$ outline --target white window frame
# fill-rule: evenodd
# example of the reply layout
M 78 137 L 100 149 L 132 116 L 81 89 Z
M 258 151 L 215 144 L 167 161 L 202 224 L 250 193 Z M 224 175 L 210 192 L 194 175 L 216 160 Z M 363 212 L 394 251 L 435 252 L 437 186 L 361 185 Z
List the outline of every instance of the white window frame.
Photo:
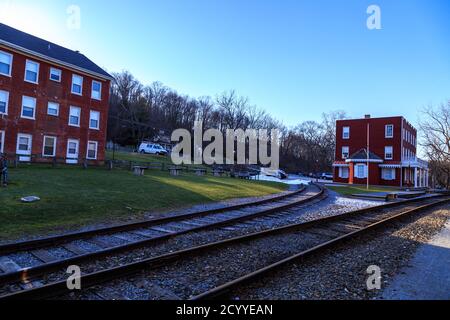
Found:
M 0 136 L 1 134 L 0 141 L 0 154 L 4 152 L 4 146 L 5 136 L 5 132 L 4 130 L 0 130 Z
M 394 138 L 394 126 L 393 124 L 389 124 L 385 126 L 385 138 L 390 139 Z M 391 135 L 388 134 L 389 128 L 393 128 L 392 129 Z
M 88 141 L 87 146 L 86 159 L 93 160 L 97 160 L 98 154 L 98 142 L 96 141 Z M 90 144 L 95 144 L 95 157 L 89 157 L 89 148 Z
M 47 115 L 55 117 L 58 117 L 59 115 L 60 104 L 56 102 L 50 101 L 48 102 L 47 111 Z M 55 105 L 56 107 L 57 112 L 56 115 L 54 114 L 49 113 L 50 105 Z
M 394 156 L 393 151 L 393 147 L 391 146 L 385 146 L 385 160 L 393 160 Z M 388 158 L 388 154 L 390 153 L 390 158 L 389 156 Z M 389 150 L 391 151 L 389 153 L 388 149 Z
M 69 139 L 67 140 L 66 155 L 66 163 L 70 164 L 74 164 L 78 163 L 79 157 L 80 140 L 74 139 Z M 76 143 L 76 158 L 69 158 L 69 156 L 75 155 L 75 154 L 73 154 L 69 153 L 69 147 L 70 143 Z
M 7 115 L 8 115 L 9 98 L 9 92 L 4 90 L 0 90 L 0 93 L 5 93 L 6 95 L 6 99 L 5 112 L 1 112 L 0 110 L 0 114 Z
M 16 148 L 16 152 L 19 156 L 20 154 L 19 161 L 29 161 L 31 160 L 33 137 L 31 134 L 28 134 L 18 133 L 17 138 Z M 19 150 L 20 140 L 21 137 L 24 137 L 29 139 L 29 144 L 26 151 L 22 150 Z
M 10 57 L 10 61 L 9 74 L 1 73 L 0 71 L 0 75 L 7 76 L 7 77 L 11 77 L 12 73 L 13 59 L 13 54 L 7 53 L 9 52 L 1 51 L 0 49 L 0 54 L 2 54 L 6 55 Z
M 22 96 L 22 101 L 21 114 L 21 118 L 33 120 L 35 120 L 36 114 L 37 103 L 37 99 L 33 97 L 26 96 Z M 28 98 L 34 101 L 33 113 L 33 117 L 24 116 L 23 114 L 24 108 L 24 102 L 25 98 Z M 27 107 L 29 107 L 28 105 Z
M 79 107 L 74 106 L 70 106 L 69 113 L 68 125 L 71 126 L 76 127 L 80 127 L 81 121 L 81 108 Z M 78 123 L 76 126 L 75 124 L 71 124 L 72 109 L 73 110 L 78 110 Z
M 43 138 L 43 142 L 42 153 L 43 157 L 55 157 L 56 155 L 56 149 L 57 141 L 57 137 L 53 136 L 46 136 L 46 134 Z M 53 154 L 51 155 L 45 154 L 45 142 L 47 138 L 54 139 L 53 146 Z
M 24 81 L 27 82 L 34 84 L 38 84 L 39 82 L 39 77 L 40 65 L 38 62 L 31 60 L 26 59 L 25 68 Z M 36 76 L 36 80 L 35 82 L 27 79 L 26 77 L 27 75 L 28 68 L 28 64 L 35 64 L 37 67 Z
M 350 139 L 350 127 L 348 126 L 344 127 L 343 128 L 343 133 L 342 137 L 345 141 L 346 140 Z M 348 133 L 348 135 L 346 138 L 346 133 Z
M 95 100 L 101 101 L 102 99 L 102 83 L 99 81 L 94 80 L 92 81 L 91 90 L 91 98 Z M 97 97 L 95 97 L 93 93 L 97 91 L 94 91 L 94 83 L 96 83 L 100 85 L 100 89 L 98 93 L 100 95 Z
M 339 178 L 346 179 L 348 179 L 350 176 L 350 168 L 348 167 L 339 167 Z M 344 172 L 345 170 L 346 174 L 344 176 Z
M 350 156 L 349 152 L 349 148 L 348 146 L 344 146 L 342 147 L 342 151 L 341 153 L 342 159 L 346 159 Z M 347 153 L 347 155 L 345 158 L 344 153 Z
M 82 96 L 83 94 L 83 86 L 84 78 L 82 76 L 75 74 L 73 74 L 72 77 L 71 89 L 71 93 L 77 95 Z M 74 81 L 76 78 L 80 78 L 81 79 L 81 83 L 80 88 L 81 86 L 81 91 L 80 93 L 76 92 L 73 91 Z
M 382 179 L 388 181 L 392 181 L 396 180 L 396 169 L 394 168 L 382 168 Z M 387 172 L 389 172 L 389 177 L 387 176 Z
M 91 110 L 90 110 L 89 127 L 91 129 L 96 130 L 100 130 L 100 113 L 99 111 Z M 91 120 L 93 119 L 92 116 L 93 114 L 97 114 L 98 115 L 97 120 L 97 127 L 92 127 L 91 124 Z
M 355 174 L 354 172 L 355 178 L 362 179 L 366 179 L 367 177 L 367 165 L 365 164 L 359 164 L 355 165 Z M 360 168 L 363 168 L 363 176 L 360 176 L 359 173 Z
M 53 67 L 50 67 L 49 78 L 49 80 L 60 83 L 62 80 L 62 71 L 63 70 L 59 69 Z M 55 72 L 59 73 L 59 80 L 52 79 L 52 77 L 53 71 L 57 71 Z

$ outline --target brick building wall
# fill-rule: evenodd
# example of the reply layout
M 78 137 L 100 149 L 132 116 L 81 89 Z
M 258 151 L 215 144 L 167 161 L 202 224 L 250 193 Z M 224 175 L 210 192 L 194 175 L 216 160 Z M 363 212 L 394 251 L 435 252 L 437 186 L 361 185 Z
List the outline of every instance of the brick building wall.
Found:
M 334 168 L 334 181 L 339 183 L 360 184 L 367 184 L 367 177 L 362 178 L 355 174 L 358 165 L 367 165 L 367 155 L 368 125 L 370 134 L 369 144 L 370 156 L 370 164 L 368 168 L 370 185 L 403 186 L 414 184 L 424 185 L 427 179 L 422 177 L 428 169 L 417 159 L 417 131 L 407 120 L 401 117 L 372 118 L 368 116 L 362 119 L 340 120 L 336 122 L 336 150 Z M 362 159 L 352 157 L 361 152 L 365 155 Z M 386 151 L 392 149 L 392 156 Z M 421 181 L 417 182 L 417 175 Z M 387 170 L 390 176 L 386 176 Z M 391 132 L 388 128 L 392 126 Z M 344 137 L 344 128 L 346 133 Z
M 44 136 L 53 136 L 57 138 L 56 145 L 56 158 L 65 158 L 67 154 L 67 147 L 68 139 L 79 140 L 79 160 L 86 159 L 88 141 L 98 142 L 96 160 L 101 161 L 105 160 L 105 151 L 110 81 L 91 75 L 87 73 L 50 62 L 32 55 L 25 54 L 0 45 L 0 51 L 12 54 L 13 58 L 11 77 L 0 74 L 0 89 L 9 93 L 8 111 L 6 115 L 0 115 L 0 131 L 4 131 L 4 141 L 3 152 L 12 155 L 16 154 L 18 133 L 32 135 L 32 154 L 38 156 L 43 154 L 43 142 Z M 38 85 L 24 80 L 26 59 L 39 63 Z M 36 99 L 35 119 L 33 120 L 21 117 L 23 95 Z M 80 107 L 81 111 L 79 127 L 69 126 L 69 114 L 70 106 Z M 71 93 L 72 74 L 83 76 L 82 96 Z M 89 128 L 90 110 L 100 112 L 99 130 Z M 101 101 L 91 98 L 92 80 L 102 83 L 101 94 Z M 48 102 L 54 102 L 59 104 L 59 115 L 55 116 L 47 114 Z M 60 83 L 50 79 L 50 67 L 56 68 L 62 71 Z

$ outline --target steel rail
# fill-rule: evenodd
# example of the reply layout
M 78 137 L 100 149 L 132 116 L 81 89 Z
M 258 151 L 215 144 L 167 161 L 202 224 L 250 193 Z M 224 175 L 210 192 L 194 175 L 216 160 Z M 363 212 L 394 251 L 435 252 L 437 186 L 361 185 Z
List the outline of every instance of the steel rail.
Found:
M 269 273 L 275 271 L 289 263 L 302 259 L 330 248 L 340 243 L 382 226 L 418 212 L 446 203 L 450 202 L 450 199 L 446 199 L 437 202 L 421 206 L 395 215 L 374 223 L 355 231 L 346 234 L 301 252 L 267 266 L 236 279 L 235 279 L 192 298 L 189 300 L 198 300 L 215 299 L 226 296 L 228 294 L 233 290 L 252 281 L 265 276 Z
M 325 192 L 324 188 L 319 187 L 319 192 L 309 197 L 290 203 L 249 214 L 203 225 L 176 232 L 150 238 L 104 249 L 51 262 L 42 264 L 34 267 L 26 268 L 16 271 L 3 274 L 0 274 L 0 285 L 4 285 L 12 282 L 16 282 L 25 280 L 29 281 L 30 279 L 55 270 L 72 265 L 81 263 L 90 260 L 98 259 L 106 256 L 144 247 L 153 244 L 168 240 L 172 238 L 191 233 L 208 230 L 248 220 L 286 210 L 310 202 L 323 196 Z
M 261 200 L 257 200 L 235 205 L 227 206 L 220 208 L 199 211 L 177 215 L 160 218 L 150 219 L 142 221 L 130 223 L 126 223 L 113 226 L 59 235 L 43 238 L 0 245 L 0 254 L 6 254 L 15 253 L 19 251 L 25 251 L 42 248 L 49 245 L 53 245 L 88 237 L 119 232 L 171 222 L 181 220 L 188 218 L 200 217 L 223 212 L 242 209 L 248 207 L 261 205 L 276 201 L 280 201 L 301 194 L 307 189 L 303 186 L 298 190 L 281 195 Z
M 286 232 L 292 230 L 298 230 L 313 226 L 314 227 L 321 224 L 342 219 L 346 219 L 369 212 L 376 212 L 387 208 L 394 207 L 392 203 L 384 205 L 361 209 L 334 216 L 327 217 L 310 221 L 281 227 L 218 241 L 165 254 L 120 266 L 88 274 L 82 276 L 81 282 L 84 289 L 115 279 L 135 273 L 148 268 L 152 269 L 189 256 L 233 244 Z M 42 299 L 65 294 L 72 292 L 67 287 L 66 281 L 59 281 L 34 288 L 20 291 L 0 297 L 0 300 L 19 299 Z M 398 205 L 406 205 L 420 201 L 432 200 L 443 197 L 441 196 L 407 200 L 400 202 L 394 204 Z M 409 211 L 416 211 L 450 201 L 450 199 L 447 199 L 439 201 Z

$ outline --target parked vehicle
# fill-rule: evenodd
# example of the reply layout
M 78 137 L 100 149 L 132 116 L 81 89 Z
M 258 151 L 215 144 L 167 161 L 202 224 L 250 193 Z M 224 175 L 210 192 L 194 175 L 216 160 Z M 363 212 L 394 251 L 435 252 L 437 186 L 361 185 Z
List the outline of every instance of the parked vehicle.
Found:
M 261 173 L 264 175 L 274 177 L 280 179 L 286 179 L 288 178 L 288 174 L 282 170 L 276 170 L 268 168 L 261 168 Z
M 331 173 L 322 173 L 321 178 L 321 179 L 326 180 L 333 180 L 333 174 Z
M 158 144 L 157 144 L 142 142 L 139 148 L 139 152 L 142 154 L 165 155 L 164 156 L 168 154 L 168 151 Z

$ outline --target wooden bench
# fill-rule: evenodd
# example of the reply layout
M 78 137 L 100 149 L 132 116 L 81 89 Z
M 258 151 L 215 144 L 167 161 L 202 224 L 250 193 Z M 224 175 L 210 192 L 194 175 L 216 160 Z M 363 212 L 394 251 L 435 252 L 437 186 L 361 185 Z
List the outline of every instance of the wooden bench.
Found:
M 207 170 L 203 168 L 194 168 L 194 171 L 197 176 L 204 176 L 206 174 Z
M 146 167 L 138 166 L 134 166 L 133 169 L 133 174 L 136 176 L 144 176 L 145 170 L 149 168 Z
M 223 170 L 217 169 L 213 169 L 212 174 L 213 176 L 218 177 L 222 177 L 225 173 L 225 171 Z
M 175 176 L 179 176 L 181 171 L 182 171 L 182 168 L 180 167 L 169 167 L 169 169 L 170 175 Z

